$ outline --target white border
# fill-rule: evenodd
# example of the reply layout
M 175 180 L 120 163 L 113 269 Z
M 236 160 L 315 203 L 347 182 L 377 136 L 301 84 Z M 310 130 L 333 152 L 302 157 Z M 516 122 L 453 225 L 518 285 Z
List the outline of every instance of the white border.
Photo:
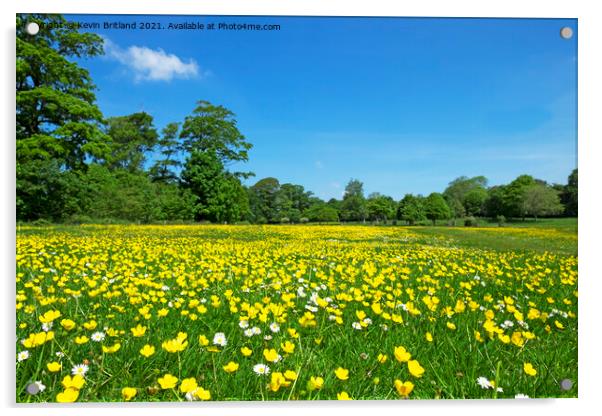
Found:
M 146 0 L 107 0 L 95 2 L 60 0 L 21 0 L 10 5 L 1 5 L 2 35 L 0 65 L 3 80 L 0 95 L 0 111 L 3 135 L 0 139 L 1 171 L 0 189 L 2 213 L 2 277 L 4 284 L 4 319 L 0 320 L 2 327 L 2 364 L 0 392 L 3 407 L 10 413 L 58 415 L 75 414 L 106 415 L 107 411 L 143 413 L 150 415 L 165 415 L 166 411 L 184 415 L 195 414 L 304 415 L 308 413 L 358 412 L 365 413 L 373 408 L 384 414 L 436 412 L 448 415 L 465 415 L 469 413 L 505 416 L 509 413 L 590 414 L 598 403 L 601 370 L 600 363 L 600 301 L 602 274 L 599 259 L 601 211 L 599 187 L 602 132 L 600 126 L 601 62 L 602 22 L 594 1 L 542 1 L 508 0 L 504 1 L 438 0 L 393 3 L 380 0 L 359 1 L 351 0 L 270 0 L 195 1 L 191 0 L 154 1 Z M 95 405 L 77 406 L 72 408 L 52 406 L 36 407 L 14 407 L 14 360 L 12 342 L 14 338 L 14 174 L 14 70 L 15 54 L 14 35 L 15 17 L 16 12 L 147 14 L 189 14 L 382 16 L 500 17 L 551 17 L 578 18 L 579 54 L 579 127 L 580 213 L 579 242 L 579 327 L 579 399 L 556 400 L 460 401 L 383 402 L 253 403 L 228 403 L 190 406 L 156 405 L 149 406 Z

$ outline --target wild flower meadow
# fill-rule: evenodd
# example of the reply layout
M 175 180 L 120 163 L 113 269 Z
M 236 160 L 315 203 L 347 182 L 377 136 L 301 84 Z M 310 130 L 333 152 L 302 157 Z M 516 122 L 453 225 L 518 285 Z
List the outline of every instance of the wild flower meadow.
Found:
M 16 393 L 18 402 L 45 402 L 287 400 L 414 399 L 576 397 L 578 388 L 560 389 L 561 380 L 577 381 L 577 276 L 576 235 L 544 229 L 514 228 L 466 230 L 466 234 L 495 233 L 495 239 L 528 245 L 530 241 L 558 241 L 576 251 L 532 249 L 511 250 L 461 245 L 462 237 L 420 232 L 420 228 L 355 226 L 202 226 L 128 226 L 20 227 L 17 233 L 16 280 Z

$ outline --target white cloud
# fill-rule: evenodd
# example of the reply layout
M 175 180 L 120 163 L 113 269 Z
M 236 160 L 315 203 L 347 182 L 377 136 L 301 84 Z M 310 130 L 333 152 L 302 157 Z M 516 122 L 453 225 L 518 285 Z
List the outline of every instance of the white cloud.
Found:
M 187 63 L 174 54 L 170 54 L 159 48 L 155 50 L 144 46 L 133 46 L 123 49 L 105 37 L 105 50 L 106 56 L 119 62 L 129 68 L 133 73 L 135 81 L 170 81 L 175 78 L 191 78 L 199 75 L 199 67 L 194 59 L 189 59 Z

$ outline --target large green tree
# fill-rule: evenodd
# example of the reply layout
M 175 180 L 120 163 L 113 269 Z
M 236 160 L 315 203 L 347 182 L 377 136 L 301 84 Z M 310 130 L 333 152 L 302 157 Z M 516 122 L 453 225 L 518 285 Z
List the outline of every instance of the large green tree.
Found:
M 85 169 L 87 160 L 102 159 L 107 156 L 109 138 L 102 130 L 103 115 L 95 103 L 94 85 L 88 71 L 77 64 L 73 59 L 94 57 L 103 53 L 103 38 L 91 33 L 80 33 L 73 27 L 65 24 L 65 19 L 58 15 L 29 14 L 16 16 L 16 181 L 17 218 L 23 220 L 34 220 L 40 218 L 59 221 L 69 215 L 72 207 L 77 207 L 78 203 L 70 199 L 68 188 L 79 182 L 76 175 L 70 175 L 70 170 Z M 29 22 L 37 22 L 41 28 L 36 36 L 27 33 L 24 26 Z
M 180 135 L 183 147 L 188 152 L 212 152 L 226 168 L 233 162 L 244 162 L 248 160 L 248 152 L 252 147 L 238 128 L 234 113 L 221 105 L 214 105 L 207 101 L 200 100 L 191 115 L 186 117 L 182 127 Z M 243 173 L 235 173 L 241 176 L 248 176 Z
M 196 196 L 195 207 L 195 219 L 198 221 L 202 220 L 214 222 L 226 222 L 230 223 L 238 221 L 248 214 L 248 198 L 245 190 L 237 177 L 224 169 L 222 161 L 212 152 L 193 151 L 185 164 L 181 175 L 183 186 L 188 189 Z
M 562 201 L 565 206 L 565 215 L 575 217 L 578 215 L 578 170 L 574 169 L 569 176 L 567 185 L 564 187 L 564 191 L 562 193 Z
M 447 219 L 451 217 L 451 211 L 442 194 L 438 193 L 431 193 L 425 200 L 424 206 L 425 208 L 425 214 L 428 219 L 432 221 L 433 225 L 436 225 L 436 220 L 442 220 Z
M 406 194 L 402 200 L 398 204 L 397 218 L 401 220 L 407 221 L 408 225 L 413 225 L 417 222 L 422 221 L 427 219 L 424 204 L 424 199 L 421 195 L 415 196 L 411 194 Z
M 374 193 L 368 196 L 366 207 L 368 214 L 368 218 L 372 221 L 385 221 L 395 218 L 397 205 L 392 197 L 376 193 Z
M 542 184 L 537 183 L 529 186 L 524 190 L 523 199 L 523 212 L 527 215 L 533 216 L 536 221 L 539 216 L 555 215 L 559 214 L 564 210 L 557 191 L 552 188 Z
M 158 135 L 153 123 L 153 117 L 145 112 L 140 112 L 125 116 L 112 117 L 107 119 L 107 133 L 111 138 L 111 144 L 110 153 L 106 160 L 107 166 L 111 169 L 125 169 L 131 172 L 134 172 L 143 170 L 147 153 L 153 150 L 157 144 L 158 140 Z
M 484 210 L 484 206 L 487 199 L 488 195 L 487 189 L 480 187 L 475 187 L 466 194 L 463 201 L 463 205 L 465 209 L 466 214 L 470 216 L 475 216 L 482 215 Z
M 524 203 L 526 189 L 531 186 L 537 183 L 533 177 L 529 175 L 520 175 L 504 188 L 502 198 L 504 209 L 504 215 L 508 217 L 522 218 L 524 220 L 527 214 Z
M 363 183 L 355 179 L 351 179 L 346 186 L 345 191 L 341 205 L 341 212 L 340 210 L 341 219 L 345 221 L 365 221 L 368 213 L 367 211 L 366 200 L 364 196 Z
M 67 23 L 62 16 L 34 14 L 30 15 L 17 15 L 16 62 L 16 136 L 17 164 L 27 163 L 33 160 L 56 160 L 64 169 L 81 168 L 88 158 L 104 159 L 108 150 L 108 139 L 101 129 L 102 114 L 95 102 L 94 85 L 88 72 L 71 59 L 93 57 L 103 53 L 103 39 L 94 33 L 82 33 Z M 24 26 L 30 21 L 40 24 L 40 32 L 34 36 L 27 33 Z
M 487 184 L 487 178 L 483 176 L 477 176 L 470 178 L 465 176 L 461 176 L 449 183 L 443 194 L 448 204 L 451 209 L 451 213 L 454 218 L 458 218 L 467 215 L 477 215 L 481 210 L 486 196 Z
M 178 156 L 179 156 L 183 149 L 178 135 L 180 126 L 179 123 L 170 123 L 163 128 L 161 136 L 158 140 L 159 154 L 150 170 L 151 177 L 156 181 L 163 182 L 174 182 L 178 179 L 178 175 L 176 171 L 182 164 Z
M 249 195 L 249 201 L 251 213 L 251 221 L 258 223 L 272 223 L 279 222 L 278 202 L 278 197 L 280 189 L 280 183 L 276 178 L 268 177 L 260 180 L 250 187 L 248 191 Z
M 338 213 L 336 209 L 323 202 L 314 204 L 305 211 L 304 214 L 306 218 L 313 222 L 338 222 L 339 220 Z

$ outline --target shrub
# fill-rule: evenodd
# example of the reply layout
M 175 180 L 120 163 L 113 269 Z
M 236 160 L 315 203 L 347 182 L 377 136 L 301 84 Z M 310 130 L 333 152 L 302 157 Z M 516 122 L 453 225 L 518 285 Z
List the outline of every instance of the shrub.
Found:
M 478 226 L 478 223 L 475 217 L 471 216 L 470 217 L 466 217 L 464 221 L 464 225 L 468 227 L 473 227 Z
M 504 215 L 498 215 L 496 218 L 496 220 L 498 224 L 500 227 L 504 225 L 506 223 L 506 219 Z
M 69 224 L 73 224 L 77 225 L 82 224 L 91 224 L 95 222 L 91 217 L 86 215 L 80 214 L 73 214 L 66 222 Z
M 36 226 L 45 226 L 52 225 L 52 224 L 49 220 L 42 218 L 38 219 L 37 219 L 31 222 L 31 225 Z

